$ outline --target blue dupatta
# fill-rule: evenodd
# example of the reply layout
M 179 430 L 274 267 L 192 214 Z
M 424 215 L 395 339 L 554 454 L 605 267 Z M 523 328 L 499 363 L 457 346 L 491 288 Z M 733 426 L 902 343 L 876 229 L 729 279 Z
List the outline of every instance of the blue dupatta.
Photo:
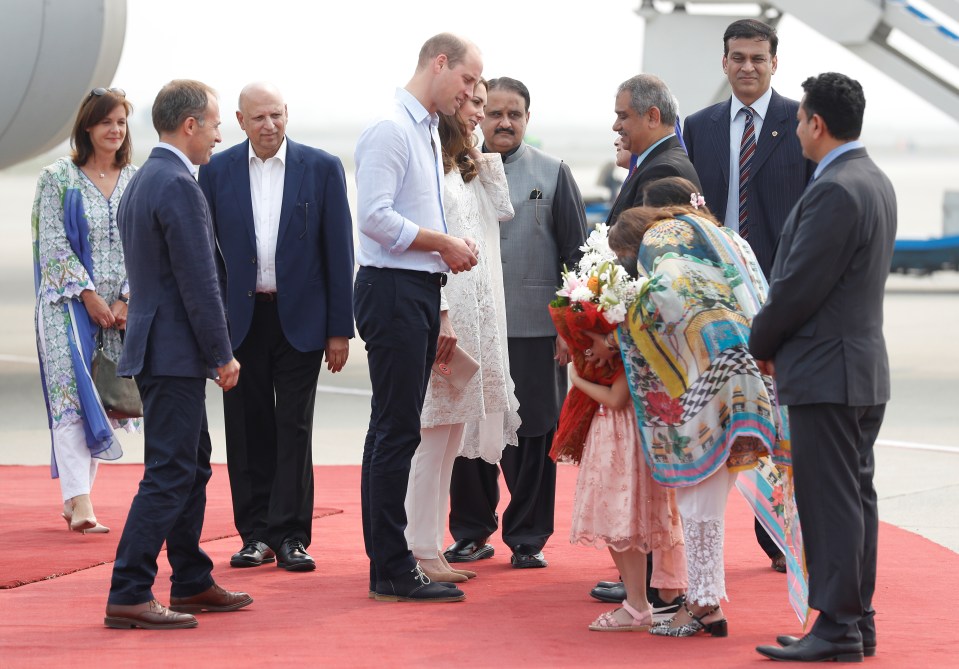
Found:
M 96 329 L 82 301 L 78 299 L 67 299 L 62 306 L 72 326 L 67 332 L 79 400 L 86 443 L 92 455 L 101 459 L 114 460 L 122 456 L 122 449 L 115 437 L 112 425 L 96 392 L 90 372 L 95 346 Z M 89 226 L 84 212 L 81 191 L 76 188 L 66 188 L 63 198 L 63 217 L 65 234 L 70 246 L 90 277 L 94 279 L 92 256 L 89 240 Z M 52 419 L 45 374 L 41 364 L 41 378 L 48 415 L 48 426 L 52 428 Z M 38 247 L 35 252 L 35 286 L 39 297 L 40 294 L 41 275 Z M 56 479 L 59 474 L 54 453 L 51 458 L 51 476 Z

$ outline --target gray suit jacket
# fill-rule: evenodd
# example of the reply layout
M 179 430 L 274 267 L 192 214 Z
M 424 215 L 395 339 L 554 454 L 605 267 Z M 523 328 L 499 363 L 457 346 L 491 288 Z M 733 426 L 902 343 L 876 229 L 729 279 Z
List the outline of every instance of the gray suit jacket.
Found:
M 768 300 L 754 319 L 749 350 L 759 360 L 774 359 L 780 399 L 786 405 L 829 403 L 865 407 L 887 402 L 890 396 L 888 360 L 882 331 L 884 286 L 890 267 L 897 226 L 896 197 L 890 181 L 861 147 L 838 156 L 807 189 L 788 216 L 772 270 Z
M 501 227 L 501 249 L 507 318 L 508 337 L 556 337 L 556 332 L 547 307 L 561 284 L 561 272 L 564 264 L 571 267 L 582 256 L 579 248 L 586 239 L 585 208 L 579 191 L 567 166 L 559 160 L 523 143 L 503 161 L 515 215 L 510 223 Z M 542 198 L 529 198 L 534 190 L 542 194 Z

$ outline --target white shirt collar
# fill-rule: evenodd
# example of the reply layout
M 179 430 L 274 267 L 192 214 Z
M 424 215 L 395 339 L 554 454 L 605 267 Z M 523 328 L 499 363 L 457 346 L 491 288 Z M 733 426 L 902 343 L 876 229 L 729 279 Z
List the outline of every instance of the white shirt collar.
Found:
M 277 158 L 285 166 L 287 150 L 287 141 L 285 135 L 276 153 L 270 158 Z M 248 158 L 251 162 L 255 158 L 259 160 L 258 156 L 257 156 L 253 147 L 252 142 L 248 143 Z
M 185 164 L 195 179 L 198 173 L 198 169 L 182 151 L 173 145 L 165 142 L 158 142 L 157 147 L 166 149 L 172 152 L 181 159 L 181 161 Z
M 753 104 L 749 105 L 760 119 L 765 119 L 772 94 L 772 89 L 770 86 L 762 96 L 756 100 Z M 735 119 L 741 109 L 748 105 L 743 104 L 734 94 L 731 98 L 730 120 Z

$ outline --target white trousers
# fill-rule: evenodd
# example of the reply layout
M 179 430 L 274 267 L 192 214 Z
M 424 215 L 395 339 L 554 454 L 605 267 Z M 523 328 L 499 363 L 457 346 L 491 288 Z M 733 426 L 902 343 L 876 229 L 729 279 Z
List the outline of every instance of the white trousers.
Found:
M 442 550 L 445 534 L 451 476 L 454 462 L 458 454 L 464 433 L 464 424 L 454 424 L 421 429 L 421 442 L 412 459 L 407 494 L 405 502 L 408 523 L 405 532 L 406 539 L 415 559 L 436 559 Z
M 87 445 L 82 421 L 69 423 L 60 423 L 52 429 L 54 454 L 58 471 L 62 497 L 66 501 L 78 495 L 90 494 L 98 468 L 98 459 L 93 457 Z
M 718 606 L 721 599 L 726 599 L 724 564 L 724 520 L 729 492 L 735 483 L 738 474 L 723 466 L 702 482 L 690 487 L 676 488 L 676 500 L 683 522 L 688 578 L 687 600 L 701 606 Z
M 63 502 L 79 495 L 90 494 L 98 467 L 98 459 L 93 457 L 87 445 L 82 420 L 77 420 L 71 423 L 60 422 L 52 430 L 54 456 L 58 472 Z M 39 338 L 42 347 L 47 350 L 42 315 L 37 320 Z

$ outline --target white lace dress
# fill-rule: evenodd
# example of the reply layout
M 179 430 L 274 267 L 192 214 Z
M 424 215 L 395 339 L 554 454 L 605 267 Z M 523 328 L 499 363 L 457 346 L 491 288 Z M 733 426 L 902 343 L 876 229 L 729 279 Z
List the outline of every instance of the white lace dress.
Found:
M 448 230 L 452 236 L 473 238 L 479 248 L 478 264 L 470 271 L 451 275 L 443 292 L 443 300 L 459 345 L 480 363 L 479 370 L 461 392 L 441 379 L 431 378 L 420 419 L 423 428 L 466 423 L 460 455 L 495 463 L 499 461 L 505 444 L 517 444 L 516 433 L 520 423 L 513 382 L 510 376 L 508 352 L 506 344 L 506 319 L 499 239 L 499 223 L 513 218 L 513 211 L 501 155 L 485 153 L 478 162 L 479 175 L 467 184 L 455 168 L 445 176 L 444 201 Z

